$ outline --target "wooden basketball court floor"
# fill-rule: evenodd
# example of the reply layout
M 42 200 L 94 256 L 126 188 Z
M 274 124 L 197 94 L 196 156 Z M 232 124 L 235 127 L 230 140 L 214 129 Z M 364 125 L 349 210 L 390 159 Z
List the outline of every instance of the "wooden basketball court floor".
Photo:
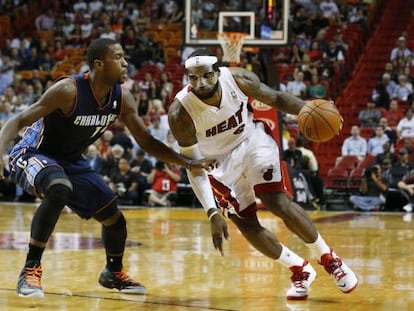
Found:
M 130 275 L 146 285 L 148 292 L 145 296 L 121 294 L 114 290 L 108 290 L 98 285 L 97 278 L 105 263 L 104 251 L 100 239 L 100 225 L 92 220 L 88 221 L 81 220 L 73 214 L 62 215 L 47 249 L 44 254 L 42 283 L 45 293 L 45 299 L 19 298 L 15 292 L 17 277 L 22 267 L 25 257 L 30 225 L 35 206 L 16 204 L 0 205 L 0 310 L 10 311 L 21 310 L 85 311 L 94 310 L 169 310 L 173 311 L 212 310 L 296 310 L 300 311 L 317 310 L 396 310 L 414 310 L 414 270 L 413 229 L 414 221 L 410 214 L 386 213 L 369 214 L 349 212 L 309 212 L 319 230 L 336 251 L 358 273 L 360 284 L 355 291 L 347 295 L 338 291 L 333 281 L 316 262 L 314 258 L 309 259 L 318 273 L 308 300 L 304 302 L 286 302 L 285 293 L 290 284 L 290 273 L 288 269 L 263 256 L 249 246 L 233 224 L 229 223 L 231 241 L 225 242 L 223 258 L 214 250 L 211 242 L 209 223 L 201 209 L 140 209 L 124 211 L 128 222 L 128 242 L 124 263 Z M 266 211 L 259 211 L 259 217 L 263 225 L 276 233 L 281 241 L 303 256 L 309 258 L 310 252 L 299 239 L 288 231 L 281 221 Z

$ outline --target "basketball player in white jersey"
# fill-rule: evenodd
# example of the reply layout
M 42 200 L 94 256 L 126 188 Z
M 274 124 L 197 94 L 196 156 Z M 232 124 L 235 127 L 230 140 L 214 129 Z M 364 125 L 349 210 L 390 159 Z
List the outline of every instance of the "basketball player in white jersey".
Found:
M 180 146 L 181 153 L 195 159 L 203 157 L 217 159 L 217 165 L 208 172 L 204 170 L 195 170 L 187 171 L 193 190 L 205 210 L 210 221 L 214 247 L 222 253 L 222 238 L 229 238 L 227 224 L 222 215 L 226 216 L 234 222 L 243 235 L 258 251 L 288 267 L 292 273 L 292 286 L 287 292 L 287 300 L 306 300 L 310 286 L 316 277 L 316 272 L 308 261 L 300 257 L 278 241 L 275 235 L 260 224 L 256 214 L 256 196 L 261 199 L 266 208 L 284 221 L 285 225 L 308 245 L 327 272 L 332 275 L 339 289 L 345 293 L 351 292 L 359 284 L 356 275 L 333 251 L 323 239 L 304 210 L 290 199 L 287 193 L 282 179 L 278 147 L 271 135 L 266 132 L 263 123 L 253 121 L 251 109 L 248 104 L 248 97 L 254 98 L 281 111 L 296 115 L 305 103 L 301 100 L 285 92 L 276 91 L 261 83 L 255 74 L 242 68 L 218 67 L 218 59 L 207 50 L 195 50 L 185 63 L 185 71 L 189 84 L 178 92 L 172 105 L 169 110 L 169 121 L 171 129 Z M 220 206 L 223 215 L 218 210 L 215 206 Z

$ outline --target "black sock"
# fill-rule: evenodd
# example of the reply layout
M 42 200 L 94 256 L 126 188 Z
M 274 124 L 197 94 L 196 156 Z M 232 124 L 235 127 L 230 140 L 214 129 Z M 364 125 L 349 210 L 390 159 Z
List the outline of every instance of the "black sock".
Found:
M 32 266 L 36 264 L 40 264 L 41 259 L 43 252 L 45 248 L 36 246 L 32 244 L 29 243 L 29 249 L 27 255 L 26 262 L 26 266 Z
M 121 271 L 122 267 L 123 254 L 125 246 L 125 242 L 127 237 L 126 222 L 124 217 L 121 212 L 119 217 L 115 224 L 108 226 L 102 226 L 102 236 L 103 242 L 105 246 L 107 259 L 107 267 L 109 271 L 116 272 Z
M 122 267 L 122 264 L 123 256 L 116 256 L 108 255 L 108 253 L 106 257 L 107 259 L 107 267 L 109 271 L 113 272 L 117 272 L 121 271 Z

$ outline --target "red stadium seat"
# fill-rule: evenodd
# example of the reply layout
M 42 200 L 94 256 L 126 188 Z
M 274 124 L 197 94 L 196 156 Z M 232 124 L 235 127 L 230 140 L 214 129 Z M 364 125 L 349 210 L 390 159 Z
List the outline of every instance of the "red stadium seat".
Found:
M 340 161 L 336 166 L 337 168 L 341 168 L 346 170 L 349 172 L 356 168 L 356 165 L 357 167 L 359 161 L 357 156 L 342 156 Z
M 344 190 L 348 188 L 348 182 L 349 174 L 347 170 L 340 167 L 336 167 L 329 170 L 328 173 L 326 180 L 326 186 L 327 188 L 336 189 L 344 189 Z

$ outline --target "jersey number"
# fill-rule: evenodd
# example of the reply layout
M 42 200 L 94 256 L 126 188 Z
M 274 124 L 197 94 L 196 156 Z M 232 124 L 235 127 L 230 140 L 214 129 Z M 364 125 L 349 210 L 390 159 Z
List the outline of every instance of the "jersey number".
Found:
M 233 134 L 239 134 L 243 132 L 245 127 L 245 124 L 243 124 L 237 128 L 236 131 L 233 132 Z
M 25 160 L 21 158 L 19 158 L 16 163 L 16 165 L 20 168 L 24 170 L 26 167 L 28 163 L 27 160 Z
M 102 135 L 105 131 L 107 127 L 102 126 L 98 126 L 98 128 L 97 126 L 94 132 L 90 137 L 90 138 L 94 138 L 93 137 Z

